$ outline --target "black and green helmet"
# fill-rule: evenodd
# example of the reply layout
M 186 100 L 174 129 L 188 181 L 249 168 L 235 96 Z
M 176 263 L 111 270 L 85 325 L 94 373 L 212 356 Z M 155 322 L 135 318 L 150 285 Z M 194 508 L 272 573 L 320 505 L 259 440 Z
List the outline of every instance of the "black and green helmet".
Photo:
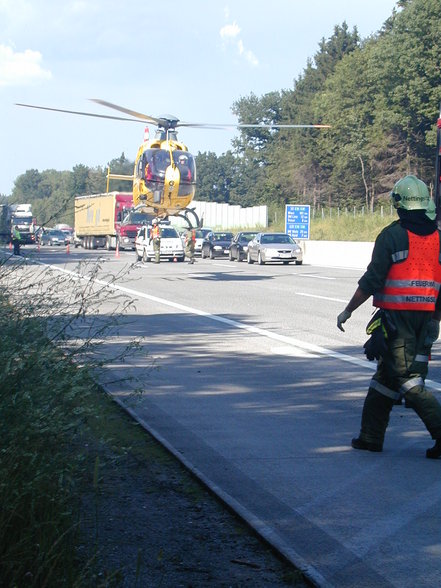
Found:
M 396 209 L 413 210 L 425 210 L 428 218 L 432 220 L 436 219 L 436 212 L 435 205 L 430 196 L 428 188 L 426 184 L 413 175 L 408 175 L 397 182 L 390 194 L 393 205 Z

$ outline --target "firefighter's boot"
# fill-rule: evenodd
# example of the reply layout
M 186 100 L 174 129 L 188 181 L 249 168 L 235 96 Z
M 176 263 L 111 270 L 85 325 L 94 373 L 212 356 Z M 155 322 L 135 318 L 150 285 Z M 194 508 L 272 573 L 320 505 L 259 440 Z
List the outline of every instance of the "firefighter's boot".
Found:
M 430 459 L 439 459 L 441 456 L 441 439 L 437 439 L 435 445 L 431 448 L 426 450 L 426 457 Z

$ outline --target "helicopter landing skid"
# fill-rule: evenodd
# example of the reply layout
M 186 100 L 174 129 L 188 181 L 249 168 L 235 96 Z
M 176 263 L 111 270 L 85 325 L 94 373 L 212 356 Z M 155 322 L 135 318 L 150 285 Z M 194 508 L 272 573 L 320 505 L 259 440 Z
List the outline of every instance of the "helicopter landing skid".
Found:
M 201 228 L 203 224 L 203 219 L 200 219 L 194 209 L 186 208 L 174 215 L 185 220 L 187 224 L 189 229 L 196 228 Z M 195 227 L 192 223 L 193 219 L 196 223 Z M 190 214 L 193 218 L 188 218 Z

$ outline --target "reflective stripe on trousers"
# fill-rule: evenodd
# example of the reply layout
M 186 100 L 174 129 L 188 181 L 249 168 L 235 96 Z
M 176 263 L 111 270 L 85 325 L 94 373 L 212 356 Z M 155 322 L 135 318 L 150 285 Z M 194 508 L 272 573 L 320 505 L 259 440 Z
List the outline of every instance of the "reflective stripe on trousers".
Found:
M 423 378 L 419 377 L 415 377 L 403 383 L 398 391 L 393 390 L 382 384 L 376 380 L 372 378 L 370 384 L 370 388 L 374 389 L 381 394 L 395 401 L 399 400 L 408 392 L 413 388 L 417 386 L 424 387 L 424 382 Z

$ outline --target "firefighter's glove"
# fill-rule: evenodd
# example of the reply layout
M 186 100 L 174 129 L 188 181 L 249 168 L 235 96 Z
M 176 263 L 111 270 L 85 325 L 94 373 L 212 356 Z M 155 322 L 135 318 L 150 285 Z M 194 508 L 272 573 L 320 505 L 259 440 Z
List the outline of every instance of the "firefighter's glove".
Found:
M 345 330 L 342 325 L 350 318 L 352 313 L 345 309 L 345 310 L 338 315 L 337 320 L 337 326 L 340 330 L 344 332 Z
M 427 330 L 425 339 L 424 344 L 426 346 L 432 346 L 439 337 L 440 331 L 440 322 L 435 319 L 431 319 L 427 326 Z

